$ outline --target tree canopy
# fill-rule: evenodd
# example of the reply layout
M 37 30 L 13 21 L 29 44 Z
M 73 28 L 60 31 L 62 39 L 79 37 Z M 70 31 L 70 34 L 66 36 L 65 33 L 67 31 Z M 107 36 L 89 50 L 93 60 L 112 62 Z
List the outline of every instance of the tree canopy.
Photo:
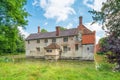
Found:
M 103 8 L 102 6 L 101 11 L 98 11 L 100 12 L 93 10 L 94 11 L 89 11 L 94 14 L 93 18 L 94 22 L 98 22 L 97 21 L 103 24 L 103 29 L 105 30 L 106 28 L 106 32 L 109 34 L 114 34 L 115 37 L 119 37 L 120 35 L 120 23 L 119 25 L 120 19 L 120 15 L 119 17 L 120 13 L 120 0 L 107 0 L 107 2 L 103 3 Z
M 23 26 L 27 25 L 27 21 L 28 22 L 26 19 L 29 14 L 26 11 L 24 7 L 25 3 L 26 5 L 26 0 L 0 0 L 0 46 L 1 44 L 0 49 L 0 53 L 10 53 L 15 52 L 18 48 L 18 44 L 20 44 L 23 40 L 19 33 L 19 31 L 17 27 L 20 26 L 25 27 Z M 24 43 L 21 44 L 24 45 Z
M 46 29 L 41 29 L 42 34 L 43 33 L 48 32 Z
M 66 30 L 66 28 L 62 27 L 60 27 L 60 30 Z
M 120 20 L 120 0 L 108 0 L 104 3 L 103 4 L 101 11 L 98 12 L 94 10 L 93 11 L 89 11 L 94 15 L 93 18 L 94 22 L 99 22 L 103 24 L 103 28 L 106 32 L 107 33 L 107 37 L 103 39 L 104 45 L 102 42 L 101 45 L 102 43 L 101 48 L 101 52 L 102 52 L 106 53 L 108 60 L 110 63 L 117 63 L 118 65 L 118 67 L 116 69 L 120 70 L 120 22 L 119 24 Z

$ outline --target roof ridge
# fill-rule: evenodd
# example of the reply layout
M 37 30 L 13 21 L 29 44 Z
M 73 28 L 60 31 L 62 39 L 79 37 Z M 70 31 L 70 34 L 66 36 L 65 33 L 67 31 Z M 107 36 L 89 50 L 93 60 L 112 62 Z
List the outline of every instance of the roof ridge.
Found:
M 56 43 L 51 43 L 47 46 L 43 48 L 47 49 L 60 49 L 60 46 Z
M 82 25 L 83 27 L 92 32 L 91 30 L 86 27 L 87 26 Z
M 49 33 L 53 33 L 57 31 L 53 31 L 51 32 L 44 32 L 36 33 L 32 33 L 29 35 L 34 34 L 42 34 Z M 59 30 L 62 31 L 66 31 L 74 29 L 78 29 L 76 28 L 69 28 L 71 29 Z

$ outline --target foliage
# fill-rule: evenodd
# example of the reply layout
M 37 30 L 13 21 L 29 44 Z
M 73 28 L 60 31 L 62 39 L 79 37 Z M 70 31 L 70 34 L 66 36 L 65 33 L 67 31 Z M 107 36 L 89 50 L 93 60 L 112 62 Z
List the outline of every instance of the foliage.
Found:
M 0 25 L 7 26 L 22 26 L 26 25 L 27 21 L 27 20 L 24 19 L 28 16 L 28 13 L 25 11 L 24 6 L 26 4 L 26 0 L 16 0 L 18 1 L 14 0 L 0 0 Z
M 1 57 L 0 60 L 0 62 L 14 62 L 14 59 L 7 57 Z
M 106 32 L 111 35 L 112 34 L 114 34 L 115 38 L 116 37 L 120 36 L 120 23 L 119 25 L 120 19 L 120 15 L 119 17 L 120 13 L 120 0 L 108 0 L 106 1 L 108 2 L 104 3 L 103 4 L 101 11 L 98 11 L 100 12 L 93 10 L 94 11 L 89 11 L 93 14 L 94 14 L 93 18 L 94 22 L 99 21 L 97 22 L 102 22 L 103 26 L 103 29 L 108 30 Z
M 23 26 L 23 27 L 27 24 L 27 20 L 25 18 L 29 15 L 25 10 L 24 5 L 26 4 L 26 0 L 16 0 L 18 1 L 14 0 L 0 0 L 0 46 L 1 44 L 0 49 L 0 53 L 12 53 L 18 51 L 25 51 L 23 50 L 24 46 L 22 45 L 24 45 L 22 37 L 20 35 L 17 27 L 19 26 Z
M 104 52 L 100 52 L 100 51 L 96 53 L 99 55 L 105 55 L 105 53 Z
M 43 33 L 48 32 L 46 29 L 41 29 L 42 34 Z
M 5 27 L 0 27 L 0 42 L 1 46 L 0 47 L 0 52 L 3 53 L 7 53 L 20 52 L 24 52 L 25 51 L 24 48 L 25 48 L 24 45 L 24 41 L 22 36 L 20 35 L 18 30 L 17 27 L 7 27 L 3 26 Z
M 103 39 L 101 47 L 101 52 L 102 52 L 106 53 L 107 55 L 108 61 L 111 63 L 117 63 L 118 66 L 119 64 L 119 71 L 120 69 L 120 45 L 119 47 L 120 43 L 120 23 L 119 25 L 120 19 L 120 15 L 119 17 L 120 13 L 120 0 L 107 0 L 107 2 L 103 4 L 101 11 L 99 12 L 92 10 L 94 11 L 89 11 L 94 14 L 93 19 L 95 22 L 97 21 L 103 24 L 103 29 L 107 31 L 105 32 L 109 35 L 104 39 Z M 109 52 L 111 52 L 111 54 L 107 54 Z
M 25 52 L 25 41 L 22 35 L 19 35 L 19 36 L 16 42 L 17 46 L 16 51 L 17 53 L 21 53 Z
M 113 36 L 109 35 L 109 37 L 107 37 L 100 39 L 99 44 L 100 44 L 100 48 L 101 48 L 99 53 L 102 53 L 107 55 L 108 61 L 108 62 L 112 63 L 116 63 L 120 64 L 120 59 L 119 61 L 120 57 L 120 52 L 119 54 L 120 50 L 120 46 L 119 48 L 120 43 L 120 39 L 115 40 L 117 39 Z
M 66 28 L 62 27 L 60 27 L 60 30 L 66 30 Z
M 111 64 L 107 63 L 100 63 L 98 68 L 96 68 L 100 71 L 111 71 L 112 67 Z
M 48 32 L 46 29 L 41 29 L 42 34 L 43 33 Z M 66 30 L 66 28 L 62 27 L 60 27 L 60 30 Z

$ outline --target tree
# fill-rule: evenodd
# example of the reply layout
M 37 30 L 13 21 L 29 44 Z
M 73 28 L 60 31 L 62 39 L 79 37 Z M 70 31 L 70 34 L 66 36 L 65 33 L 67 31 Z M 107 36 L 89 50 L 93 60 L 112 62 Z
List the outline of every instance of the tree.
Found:
M 17 46 L 16 52 L 22 53 L 20 52 L 25 52 L 25 41 L 23 37 L 25 37 L 23 35 L 19 35 L 19 37 L 16 42 Z
M 60 30 L 66 30 L 66 28 L 62 27 L 60 27 Z
M 120 20 L 120 0 L 107 0 L 105 4 L 104 2 L 102 8 L 100 12 L 95 11 L 95 10 L 89 12 L 92 13 L 94 15 L 93 18 L 94 22 L 97 22 L 102 23 L 104 31 L 105 30 L 107 31 L 105 32 L 109 35 L 103 40 L 106 42 L 105 44 L 101 46 L 101 52 L 107 53 L 108 62 L 113 63 L 117 63 L 117 67 L 113 69 L 116 70 L 120 70 L 120 22 L 119 24 Z
M 41 29 L 42 34 L 43 33 L 48 32 L 46 29 Z
M 17 45 L 17 40 L 20 38 L 18 28 L 16 27 L 21 26 L 25 27 L 23 26 L 27 25 L 27 20 L 25 18 L 29 15 L 26 11 L 24 7 L 25 3 L 26 5 L 26 0 L 0 0 L 0 46 L 1 44 L 0 49 L 0 53 L 11 53 L 16 52 L 17 47 L 18 43 Z

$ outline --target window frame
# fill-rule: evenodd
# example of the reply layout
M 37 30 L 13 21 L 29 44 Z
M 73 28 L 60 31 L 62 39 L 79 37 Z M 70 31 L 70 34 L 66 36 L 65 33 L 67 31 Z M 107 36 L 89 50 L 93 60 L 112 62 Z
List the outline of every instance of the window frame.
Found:
M 63 40 L 63 42 L 68 42 L 68 37 L 64 37 Z
M 40 52 L 40 47 L 36 47 L 37 52 Z
M 30 44 L 30 41 L 28 39 L 28 44 Z
M 37 43 L 40 43 L 40 39 L 37 39 Z
M 87 47 L 87 51 L 91 50 L 89 49 L 91 48 Z
M 79 50 L 79 45 L 77 44 L 75 44 L 75 49 L 76 51 Z
M 63 51 L 66 52 L 68 51 L 68 46 L 63 46 Z
M 52 49 L 47 49 L 46 52 L 48 53 L 52 53 Z
M 52 42 L 56 42 L 56 38 L 52 38 Z
M 46 39 L 45 38 L 44 43 L 48 43 L 48 39 Z

